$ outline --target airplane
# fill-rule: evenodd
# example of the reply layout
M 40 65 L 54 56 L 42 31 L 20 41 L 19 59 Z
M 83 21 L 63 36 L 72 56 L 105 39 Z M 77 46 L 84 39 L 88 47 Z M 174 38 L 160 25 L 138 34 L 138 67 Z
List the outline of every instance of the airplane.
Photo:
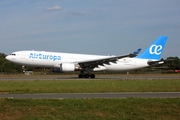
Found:
M 160 58 L 164 49 L 164 47 L 168 38 L 167 36 L 160 36 L 143 52 L 140 54 L 138 53 L 142 50 L 140 49 L 137 50 L 132 53 L 119 56 L 110 56 L 96 55 L 82 54 L 68 53 L 56 52 L 36 51 L 32 50 L 20 51 L 14 52 L 6 57 L 7 60 L 14 63 L 25 66 L 40 67 L 52 68 L 54 71 L 67 72 L 76 71 L 80 71 L 79 78 L 95 78 L 95 74 L 91 73 L 94 71 L 127 71 L 146 67 L 154 65 L 163 64 L 164 60 Z

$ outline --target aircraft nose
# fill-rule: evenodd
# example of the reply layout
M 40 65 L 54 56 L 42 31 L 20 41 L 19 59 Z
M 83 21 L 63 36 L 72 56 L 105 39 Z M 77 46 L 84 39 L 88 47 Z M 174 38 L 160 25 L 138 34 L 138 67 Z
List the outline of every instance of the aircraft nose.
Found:
M 9 55 L 5 57 L 7 59 L 5 60 L 10 60 L 10 56 Z

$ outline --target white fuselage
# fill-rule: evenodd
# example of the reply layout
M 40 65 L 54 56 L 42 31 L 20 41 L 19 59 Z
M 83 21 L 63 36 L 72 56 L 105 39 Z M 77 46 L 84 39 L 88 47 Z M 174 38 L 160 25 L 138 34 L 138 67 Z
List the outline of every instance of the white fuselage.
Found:
M 22 65 L 27 66 L 43 67 L 50 68 L 59 68 L 61 63 L 73 63 L 75 64 L 79 62 L 80 61 L 85 61 L 94 60 L 98 59 L 107 58 L 108 56 L 93 55 L 82 54 L 64 53 L 54 52 L 36 51 L 17 51 L 19 52 L 15 52 L 10 55 L 9 55 L 5 58 L 12 62 Z M 98 67 L 96 67 L 92 70 L 95 71 L 105 70 L 112 71 L 124 71 L 136 69 L 145 67 L 150 66 L 147 64 L 148 60 L 148 59 L 133 58 L 125 57 L 127 58 L 119 59 L 115 63 L 111 62 L 108 64 L 98 65 Z M 109 56 L 110 57 L 112 57 L 113 56 Z

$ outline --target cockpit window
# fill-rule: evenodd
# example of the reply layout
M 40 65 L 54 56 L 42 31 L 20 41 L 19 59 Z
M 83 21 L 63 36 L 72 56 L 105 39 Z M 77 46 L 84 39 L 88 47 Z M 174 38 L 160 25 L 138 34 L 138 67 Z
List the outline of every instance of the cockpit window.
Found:
M 13 53 L 9 55 L 15 56 L 17 55 Z

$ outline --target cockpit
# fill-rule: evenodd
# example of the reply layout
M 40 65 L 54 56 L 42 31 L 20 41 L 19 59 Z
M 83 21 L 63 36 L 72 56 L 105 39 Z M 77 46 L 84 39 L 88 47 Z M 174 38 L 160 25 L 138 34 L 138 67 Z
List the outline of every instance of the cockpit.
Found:
M 14 52 L 12 53 L 7 56 L 6 57 L 7 60 L 12 61 L 16 60 L 19 55 L 18 54 L 20 53 Z
M 15 53 L 13 53 L 9 55 L 13 56 L 17 56 L 16 55 Z

